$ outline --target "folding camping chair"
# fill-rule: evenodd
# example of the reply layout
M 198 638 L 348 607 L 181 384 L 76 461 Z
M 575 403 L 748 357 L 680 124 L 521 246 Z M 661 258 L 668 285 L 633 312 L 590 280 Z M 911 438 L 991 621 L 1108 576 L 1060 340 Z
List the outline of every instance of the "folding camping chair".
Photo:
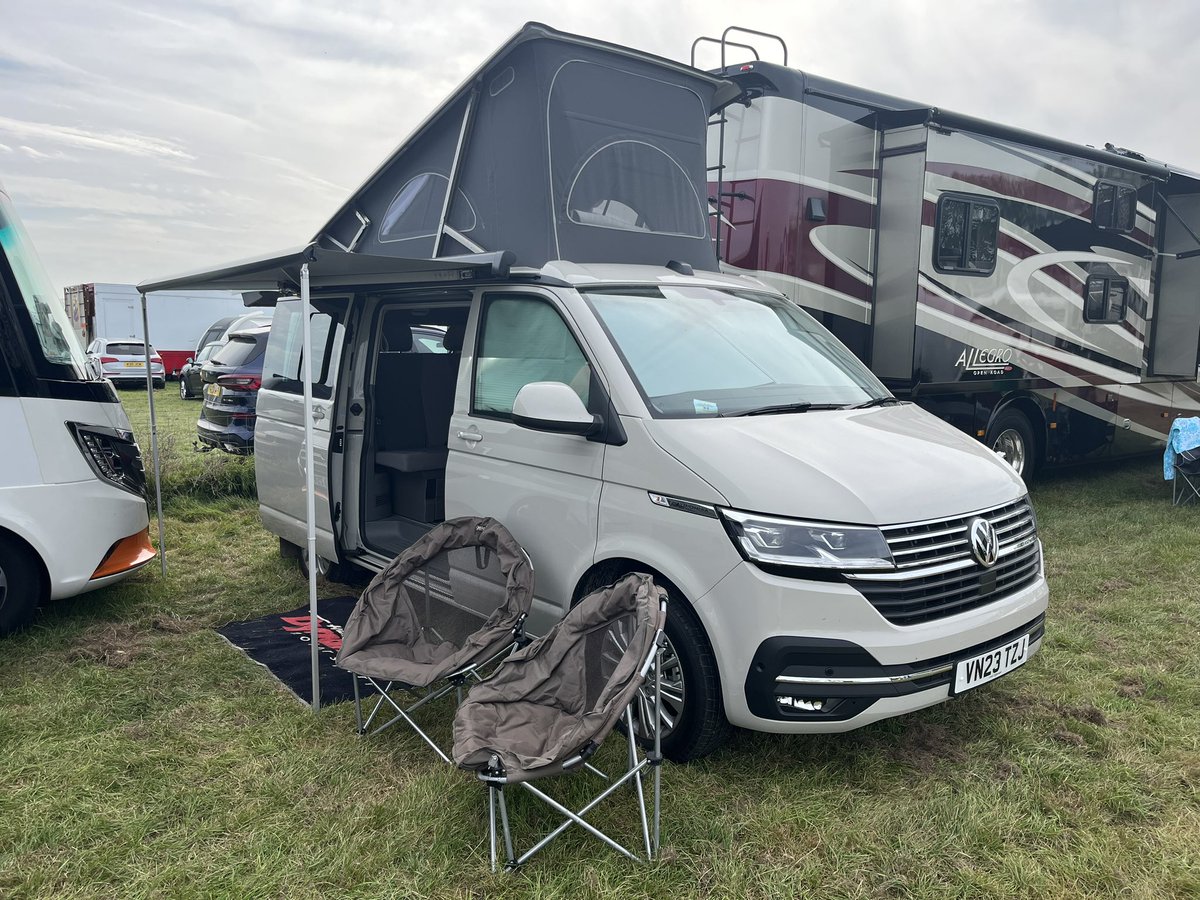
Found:
M 360 735 L 377 734 L 403 719 L 448 763 L 450 758 L 411 717 L 417 709 L 454 691 L 460 703 L 464 685 L 515 646 L 525 643 L 524 626 L 533 594 L 533 566 L 523 548 L 500 523 L 490 518 L 467 517 L 442 522 L 402 553 L 371 581 L 346 623 L 336 664 L 353 674 L 356 720 Z M 360 678 L 380 694 L 372 710 L 364 720 Z M 396 688 L 420 699 L 404 708 L 390 694 Z M 371 727 L 386 703 L 396 714 L 382 725 Z
M 574 823 L 635 862 L 641 859 L 584 818 L 594 807 L 631 780 L 635 785 L 646 860 L 652 858 L 659 847 L 661 776 L 661 665 L 667 594 L 646 574 L 633 574 L 586 597 L 544 636 L 507 657 L 487 680 L 473 687 L 455 715 L 453 757 L 458 766 L 473 772 L 488 789 L 491 867 L 496 870 L 496 812 L 499 807 L 508 870 L 523 864 Z M 504 787 L 519 784 L 566 818 L 519 857 L 514 851 Z M 578 811 L 572 811 L 533 785 L 532 781 L 585 768 L 610 783 Z M 628 733 L 628 769 L 612 780 L 588 761 L 622 716 Z M 648 821 L 642 773 L 649 765 L 653 771 L 653 825 Z M 641 739 L 650 739 L 653 750 L 641 754 L 633 708 L 637 706 Z M 655 665 L 652 691 L 644 686 L 651 666 Z
M 1174 462 L 1174 477 L 1172 481 L 1172 495 L 1173 505 L 1182 505 L 1200 499 L 1200 447 L 1178 453 Z
M 1172 424 L 1164 454 L 1164 479 L 1172 482 L 1172 505 L 1182 505 L 1200 498 L 1200 417 L 1179 417 Z

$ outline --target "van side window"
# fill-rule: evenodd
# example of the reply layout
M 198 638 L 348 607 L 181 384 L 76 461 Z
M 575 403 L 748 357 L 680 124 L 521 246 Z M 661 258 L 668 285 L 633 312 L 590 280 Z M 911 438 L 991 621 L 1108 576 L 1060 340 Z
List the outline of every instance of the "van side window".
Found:
M 263 365 L 262 388 L 296 395 L 303 394 L 302 374 L 303 324 L 300 300 L 288 300 L 277 303 Z M 335 381 L 344 328 L 328 313 L 314 309 L 311 321 L 311 337 L 314 350 L 313 369 L 313 396 L 320 399 L 330 399 Z
M 472 403 L 472 413 L 503 418 L 510 418 L 516 394 L 526 383 L 552 381 L 567 383 L 587 406 L 591 376 L 591 369 L 579 345 L 556 309 L 547 301 L 535 298 L 498 295 L 485 298 L 475 363 Z
M 1089 276 L 1084 286 L 1084 322 L 1099 324 L 1113 324 L 1123 321 L 1128 303 L 1129 283 L 1123 278 L 1102 274 Z
M 934 267 L 940 272 L 987 276 L 993 273 L 997 258 L 997 245 L 1000 215 L 998 205 L 995 201 L 975 195 L 955 194 L 943 194 L 938 202 L 935 232 Z
M 1131 232 L 1136 225 L 1137 193 L 1132 185 L 1109 181 L 1099 180 L 1095 183 L 1093 203 L 1093 222 L 1098 228 L 1125 233 Z

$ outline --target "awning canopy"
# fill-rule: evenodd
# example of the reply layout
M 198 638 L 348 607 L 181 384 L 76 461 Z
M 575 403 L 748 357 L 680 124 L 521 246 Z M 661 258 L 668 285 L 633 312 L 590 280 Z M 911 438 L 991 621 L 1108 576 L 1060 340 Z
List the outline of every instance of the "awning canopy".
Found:
M 378 256 L 324 249 L 310 245 L 216 266 L 212 268 L 164 278 L 147 280 L 137 286 L 141 293 L 175 289 L 253 291 L 292 293 L 299 291 L 301 266 L 308 262 L 311 290 L 427 282 L 439 283 L 504 278 L 513 262 L 512 254 L 505 251 L 434 259 Z

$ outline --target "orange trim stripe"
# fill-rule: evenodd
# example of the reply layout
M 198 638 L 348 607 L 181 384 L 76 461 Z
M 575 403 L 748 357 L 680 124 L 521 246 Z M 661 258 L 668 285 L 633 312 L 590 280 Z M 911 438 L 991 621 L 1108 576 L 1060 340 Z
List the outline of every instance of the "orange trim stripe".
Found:
M 156 552 L 150 540 L 149 528 L 122 539 L 115 543 L 103 559 L 91 577 L 91 581 L 117 574 L 142 566 L 156 556 Z

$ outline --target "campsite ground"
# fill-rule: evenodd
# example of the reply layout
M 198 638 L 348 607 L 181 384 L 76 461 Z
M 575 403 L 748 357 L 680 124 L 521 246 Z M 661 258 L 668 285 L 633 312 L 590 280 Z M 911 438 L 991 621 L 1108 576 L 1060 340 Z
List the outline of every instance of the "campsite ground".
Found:
M 212 631 L 214 625 L 302 605 L 306 585 L 257 521 L 252 461 L 190 451 L 198 405 L 159 391 L 170 575 L 151 567 L 115 588 L 52 605 L 29 631 L 0 643 L 0 896 L 195 896 L 266 897 L 342 896 L 963 897 L 1200 897 L 1200 507 L 1173 509 L 1156 460 L 1054 475 L 1033 489 L 1052 589 L 1046 645 L 1025 669 L 948 704 L 846 735 L 786 737 L 739 733 L 726 749 L 699 763 L 665 768 L 664 853 L 648 868 L 627 864 L 584 835 L 569 833 L 529 867 L 513 876 L 488 873 L 483 792 L 467 777 L 435 761 L 414 736 L 397 730 L 366 743 L 354 737 L 351 704 L 334 705 L 315 717 Z M 618 796 L 596 810 L 606 829 L 633 833 L 633 807 Z M 121 393 L 148 452 L 145 394 Z M 571 800 L 584 796 L 584 786 L 565 778 L 552 787 Z M 516 797 L 517 822 L 536 812 Z M 601 761 L 620 752 L 615 741 L 601 751 Z

